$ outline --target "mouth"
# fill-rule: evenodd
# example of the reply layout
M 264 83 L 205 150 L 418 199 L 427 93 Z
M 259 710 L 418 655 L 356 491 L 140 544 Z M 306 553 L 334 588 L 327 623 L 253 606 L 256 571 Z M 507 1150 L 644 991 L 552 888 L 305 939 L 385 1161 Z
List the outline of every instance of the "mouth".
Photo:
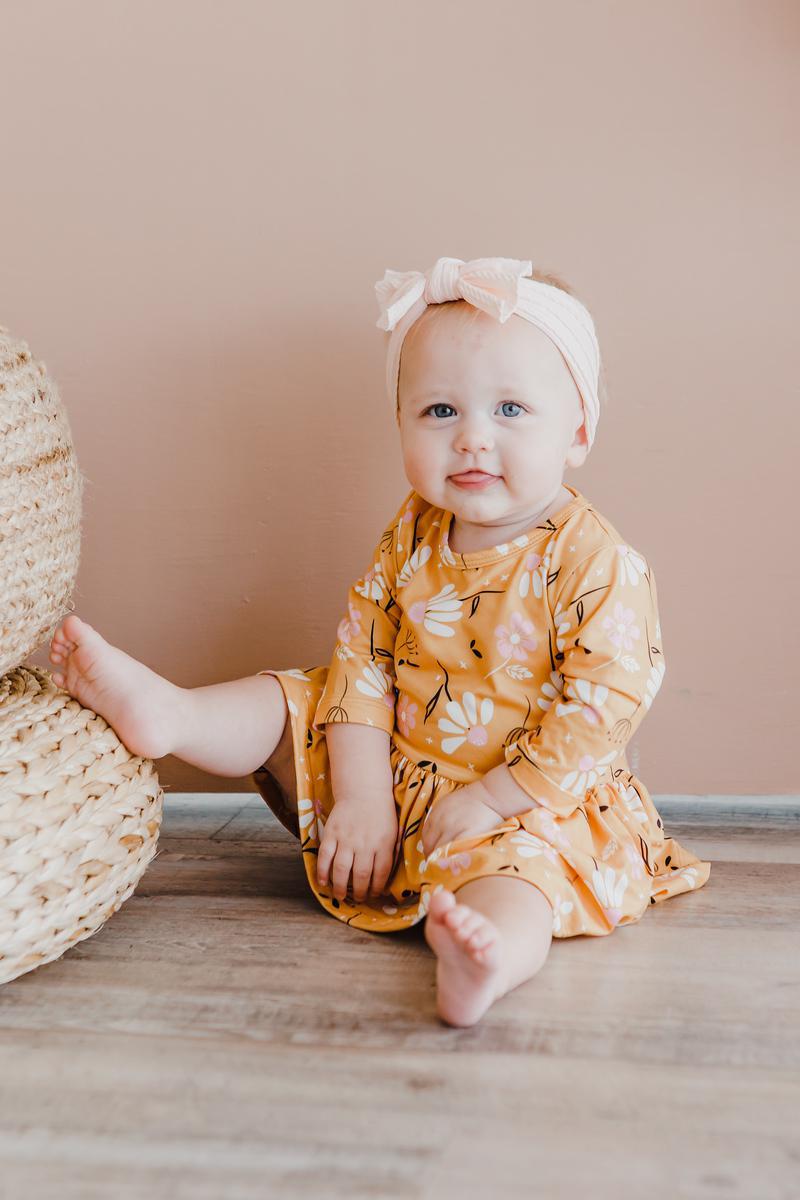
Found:
M 488 486 L 497 481 L 500 477 L 481 471 L 471 471 L 449 476 L 450 480 L 458 486 L 471 488 Z

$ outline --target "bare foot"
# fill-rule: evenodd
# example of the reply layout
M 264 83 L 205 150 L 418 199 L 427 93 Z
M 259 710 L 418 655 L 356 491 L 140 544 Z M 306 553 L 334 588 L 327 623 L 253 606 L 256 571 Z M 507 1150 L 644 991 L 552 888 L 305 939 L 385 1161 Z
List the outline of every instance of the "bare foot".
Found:
M 458 903 L 452 893 L 443 889 L 432 896 L 425 927 L 426 939 L 437 957 L 437 1010 L 442 1019 L 451 1025 L 467 1026 L 476 1024 L 500 994 L 501 956 L 500 934 L 496 926 L 483 915 L 467 905 Z
M 56 630 L 51 641 L 49 658 L 55 668 L 52 674 L 54 683 L 65 690 L 85 707 L 101 715 L 133 754 L 149 758 L 158 758 L 170 753 L 176 742 L 176 726 L 181 710 L 181 690 L 121 650 L 106 642 L 98 632 L 75 615 L 69 615 Z

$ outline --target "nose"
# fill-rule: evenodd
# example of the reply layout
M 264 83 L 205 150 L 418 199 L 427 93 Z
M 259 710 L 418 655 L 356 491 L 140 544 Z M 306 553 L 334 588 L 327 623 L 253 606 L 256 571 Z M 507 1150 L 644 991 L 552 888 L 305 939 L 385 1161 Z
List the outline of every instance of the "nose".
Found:
M 469 453 L 476 455 L 482 452 L 492 452 L 494 441 L 492 430 L 480 416 L 472 418 L 468 417 L 464 418 L 455 431 L 454 440 L 454 449 L 460 453 Z

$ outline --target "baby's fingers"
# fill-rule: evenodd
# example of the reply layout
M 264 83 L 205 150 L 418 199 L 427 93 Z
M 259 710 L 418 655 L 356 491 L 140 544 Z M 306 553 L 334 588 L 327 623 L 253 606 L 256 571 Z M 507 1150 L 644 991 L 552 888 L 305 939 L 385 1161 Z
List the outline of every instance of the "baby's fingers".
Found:
M 391 847 L 386 849 L 380 850 L 376 853 L 373 870 L 371 891 L 372 895 L 379 895 L 383 893 L 386 884 L 394 861 L 394 849 Z
M 328 885 L 330 865 L 335 855 L 337 847 L 337 843 L 335 838 L 327 834 L 327 830 L 323 835 L 321 843 L 319 847 L 317 858 L 317 875 L 318 885 L 323 887 Z
M 368 851 L 363 851 L 354 858 L 352 873 L 353 895 L 356 901 L 361 902 L 365 899 L 373 869 L 373 853 Z
M 340 900 L 344 899 L 347 889 L 354 857 L 352 850 L 339 845 L 334 860 L 332 874 L 332 890 L 335 897 Z

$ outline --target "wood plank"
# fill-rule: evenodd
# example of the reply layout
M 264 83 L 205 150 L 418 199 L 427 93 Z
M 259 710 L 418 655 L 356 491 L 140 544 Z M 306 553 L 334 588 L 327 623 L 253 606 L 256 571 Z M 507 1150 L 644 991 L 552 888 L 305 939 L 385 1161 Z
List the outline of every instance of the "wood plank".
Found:
M 580 1190 L 598 1199 L 631 1195 L 787 1199 L 797 1194 L 798 1028 L 798 810 L 780 802 L 759 809 L 656 800 L 669 832 L 714 862 L 708 887 L 660 904 L 609 937 L 556 940 L 542 974 L 501 1001 L 475 1029 L 451 1030 L 435 1018 L 433 960 L 419 931 L 369 936 L 323 914 L 307 889 L 295 843 L 257 796 L 223 796 L 168 797 L 160 850 L 136 893 L 98 934 L 73 948 L 65 957 L 0 988 L 0 1192 L 39 1197 L 299 1197 L 399 1197 L 567 1195 Z

